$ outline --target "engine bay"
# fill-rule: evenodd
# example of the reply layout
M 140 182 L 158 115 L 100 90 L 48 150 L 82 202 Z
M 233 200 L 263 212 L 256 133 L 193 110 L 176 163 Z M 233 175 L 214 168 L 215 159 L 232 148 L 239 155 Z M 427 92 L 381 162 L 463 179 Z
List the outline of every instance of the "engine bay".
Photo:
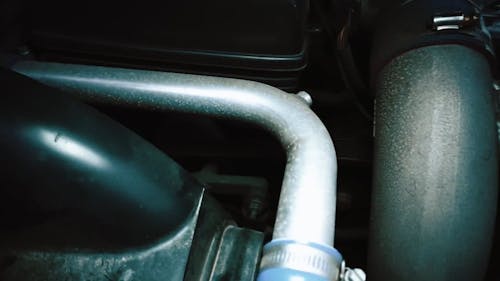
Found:
M 4 1 L 0 3 L 0 79 L 3 89 L 0 104 L 0 145 L 3 157 L 0 196 L 0 281 L 45 280 L 327 281 L 402 280 L 409 281 L 498 280 L 498 164 L 500 136 L 500 110 L 498 76 L 499 2 L 424 0 L 407 1 L 377 0 L 345 1 L 318 0 L 146 1 L 131 3 L 115 1 Z

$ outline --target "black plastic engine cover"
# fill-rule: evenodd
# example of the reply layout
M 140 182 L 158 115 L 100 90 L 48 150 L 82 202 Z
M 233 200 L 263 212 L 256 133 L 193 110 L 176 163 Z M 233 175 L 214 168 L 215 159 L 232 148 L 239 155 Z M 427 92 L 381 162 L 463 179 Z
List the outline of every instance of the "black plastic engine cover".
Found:
M 2 157 L 0 169 L 0 280 L 11 281 L 40 280 L 87 280 L 91 281 L 128 280 L 216 281 L 221 280 L 254 280 L 264 235 L 255 231 L 237 228 L 232 220 L 189 174 L 166 155 L 137 135 L 94 109 L 55 90 L 18 74 L 0 69 L 0 153 Z M 242 266 L 231 266 L 231 261 L 244 262 Z
M 308 0 L 219 0 L 215 1 L 195 0 L 176 1 L 172 0 L 150 0 L 127 2 L 114 0 L 64 1 L 60 0 L 46 1 L 25 0 L 22 10 L 22 22 L 25 28 L 26 40 L 33 49 L 44 57 L 50 59 L 94 63 L 123 65 L 207 74 L 238 77 L 262 81 L 283 88 L 294 88 L 299 72 L 306 64 L 305 51 L 306 47 L 305 26 L 308 7 Z

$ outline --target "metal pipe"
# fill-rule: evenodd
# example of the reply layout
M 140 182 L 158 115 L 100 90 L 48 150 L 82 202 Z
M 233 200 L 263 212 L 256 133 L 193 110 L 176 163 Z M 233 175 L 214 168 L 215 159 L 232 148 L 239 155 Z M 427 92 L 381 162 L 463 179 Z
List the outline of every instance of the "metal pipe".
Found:
M 306 104 L 295 96 L 261 83 L 224 78 L 91 66 L 74 65 L 26 61 L 13 65 L 13 70 L 46 84 L 72 93 L 87 101 L 144 108 L 155 110 L 165 110 L 206 115 L 250 122 L 267 130 L 277 137 L 286 151 L 288 159 L 283 181 L 273 236 L 273 241 L 265 251 L 262 266 L 262 271 L 275 268 L 288 268 L 306 272 L 332 279 L 338 276 L 339 255 L 333 248 L 335 220 L 337 165 L 335 150 L 328 132 L 320 120 Z M 289 255 L 302 256 L 305 262 L 298 264 L 292 259 L 288 259 Z M 329 265 L 327 270 L 315 258 L 325 262 Z
M 497 202 L 498 174 L 498 155 L 496 141 L 493 95 L 493 82 L 488 61 L 483 54 L 462 45 L 437 45 L 410 50 L 393 59 L 381 72 L 376 87 L 377 91 L 375 139 L 374 177 L 369 248 L 368 271 L 371 280 L 417 281 L 432 280 L 439 281 L 482 280 L 487 264 L 492 241 Z

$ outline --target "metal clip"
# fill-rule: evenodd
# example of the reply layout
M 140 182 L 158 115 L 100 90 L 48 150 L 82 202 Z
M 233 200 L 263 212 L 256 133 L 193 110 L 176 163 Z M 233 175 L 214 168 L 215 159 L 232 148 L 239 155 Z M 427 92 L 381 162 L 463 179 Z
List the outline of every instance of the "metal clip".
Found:
M 433 29 L 438 31 L 445 30 L 455 29 L 456 30 L 462 28 L 465 24 L 466 22 L 470 21 L 470 18 L 465 16 L 463 13 L 459 12 L 458 13 L 454 13 L 438 15 L 434 16 L 432 21 L 433 25 Z

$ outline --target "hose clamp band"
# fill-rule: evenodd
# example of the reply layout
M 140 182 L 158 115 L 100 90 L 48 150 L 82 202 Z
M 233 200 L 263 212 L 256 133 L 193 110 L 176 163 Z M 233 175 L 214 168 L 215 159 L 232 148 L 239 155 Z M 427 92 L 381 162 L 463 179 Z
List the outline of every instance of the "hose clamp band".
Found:
M 340 272 L 342 257 L 339 252 L 332 247 L 324 245 L 312 243 L 301 243 L 296 241 L 284 240 L 273 240 L 264 247 L 264 252 L 261 264 L 261 272 L 273 268 L 285 268 L 311 274 L 330 280 L 338 280 Z

